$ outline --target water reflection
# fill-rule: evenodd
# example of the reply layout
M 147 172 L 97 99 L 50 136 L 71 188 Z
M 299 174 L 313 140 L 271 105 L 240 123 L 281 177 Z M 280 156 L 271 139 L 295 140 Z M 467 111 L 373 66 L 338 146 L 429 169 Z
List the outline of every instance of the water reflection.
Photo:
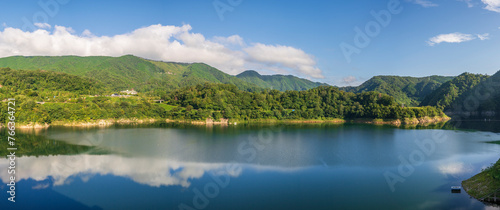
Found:
M 190 187 L 190 180 L 198 179 L 209 173 L 219 176 L 224 176 L 237 177 L 241 175 L 243 168 L 258 171 L 270 171 L 291 172 L 304 169 L 299 167 L 289 168 L 284 168 L 260 165 L 228 163 L 183 162 L 172 160 L 157 158 L 135 158 L 116 155 L 90 155 L 85 154 L 81 155 L 66 156 L 22 157 L 17 159 L 17 163 L 23 167 L 23 171 L 16 176 L 19 181 L 24 180 L 32 179 L 36 181 L 42 181 L 50 178 L 55 186 L 71 184 L 72 178 L 79 178 L 85 181 L 96 175 L 110 175 L 131 178 L 134 182 L 154 187 L 177 185 L 184 187 Z M 1 173 L 0 178 L 3 183 L 7 183 L 10 176 L 5 173 Z M 0 168 L 6 168 L 9 164 L 7 159 L 0 159 Z M 45 188 L 40 185 L 35 188 Z
M 459 175 L 473 172 L 474 170 L 474 168 L 472 164 L 466 164 L 462 162 L 453 162 L 451 163 L 439 165 L 437 167 L 441 174 L 446 175 L 457 176 Z
M 138 183 L 144 184 L 155 187 L 163 186 L 178 185 L 188 188 L 190 184 L 189 180 L 199 178 L 209 171 L 221 175 L 226 175 L 236 177 L 241 174 L 241 170 L 234 170 L 233 165 L 221 163 L 220 164 L 212 163 L 180 162 L 163 159 L 143 158 L 132 158 L 114 155 L 103 155 L 99 156 L 89 155 L 76 155 L 73 156 L 24 157 L 18 158 L 18 164 L 24 169 L 17 176 L 17 180 L 22 180 L 33 179 L 37 181 L 42 181 L 52 177 L 54 186 L 62 185 L 71 183 L 70 177 L 77 177 L 86 180 L 95 175 L 110 175 L 127 177 Z M 0 177 L 3 183 L 8 183 L 9 175 L 1 172 Z M 2 159 L 0 162 L 0 168 L 6 168 L 8 165 L 8 160 Z
M 330 166 L 345 165 L 364 167 L 379 167 L 390 166 L 399 164 L 398 155 L 407 155 L 420 148 L 416 142 L 420 140 L 435 138 L 436 133 L 440 132 L 445 140 L 436 144 L 436 148 L 432 155 L 428 156 L 426 160 L 436 160 L 494 150 L 500 147 L 476 143 L 500 139 L 500 135 L 492 133 L 475 133 L 458 131 L 428 130 L 411 130 L 361 125 L 352 125 L 348 126 L 322 127 L 311 127 L 303 129 L 297 129 L 293 127 L 281 126 L 271 127 L 255 130 L 243 128 L 220 133 L 210 131 L 208 135 L 206 129 L 145 128 L 115 129 L 100 129 L 76 132 L 63 130 L 55 130 L 46 136 L 51 139 L 56 139 L 71 144 L 89 146 L 115 154 L 131 157 L 138 157 L 161 158 L 174 161 L 191 162 L 220 163 L 235 162 L 245 164 L 252 163 L 269 166 L 290 168 L 295 167 L 308 167 L 322 165 Z

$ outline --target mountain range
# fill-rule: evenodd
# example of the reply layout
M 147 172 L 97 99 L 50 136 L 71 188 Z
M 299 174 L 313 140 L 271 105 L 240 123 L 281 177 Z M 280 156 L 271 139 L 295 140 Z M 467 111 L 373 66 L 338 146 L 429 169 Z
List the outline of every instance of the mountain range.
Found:
M 127 55 L 119 57 L 97 56 L 86 57 L 72 56 L 17 56 L 0 58 L 0 67 L 6 67 L 19 70 L 40 70 L 64 73 L 68 75 L 78 76 L 77 81 L 87 81 L 82 79 L 87 78 L 98 83 L 102 87 L 108 90 L 117 91 L 133 88 L 137 91 L 154 95 L 160 95 L 175 89 L 207 83 L 232 84 L 236 85 L 239 89 L 252 92 L 267 89 L 273 89 L 281 91 L 294 90 L 306 90 L 322 86 L 330 86 L 325 83 L 314 82 L 309 80 L 289 75 L 262 75 L 252 70 L 245 71 L 235 76 L 227 74 L 215 68 L 203 63 L 180 63 L 149 60 L 131 55 Z M 446 76 L 411 77 L 393 76 L 376 76 L 356 87 L 339 87 L 339 89 L 348 92 L 360 93 L 374 91 L 390 95 L 399 103 L 408 106 L 435 106 L 446 110 L 453 106 L 463 105 L 468 98 L 475 97 L 480 99 L 478 110 L 497 110 L 500 105 L 498 101 L 499 93 L 494 91 L 500 77 L 499 72 L 492 76 L 465 73 L 456 77 Z M 475 95 L 487 91 L 489 99 L 484 99 Z M 58 77 L 71 78 L 63 75 L 54 75 Z M 34 74 L 47 75 L 42 72 Z M 21 74 L 29 74 L 28 71 Z M 5 78 L 10 77 L 6 74 Z
M 67 73 L 67 74 L 87 77 L 98 80 L 111 89 L 116 91 L 133 88 L 141 92 L 160 92 L 206 83 L 216 83 L 233 84 L 242 90 L 251 91 L 267 89 L 276 89 L 281 91 L 292 90 L 305 90 L 327 84 L 315 82 L 289 75 L 261 75 L 254 71 L 246 71 L 236 76 L 230 75 L 206 64 L 200 63 L 194 63 L 190 64 L 184 63 L 166 62 L 150 60 L 130 55 L 118 57 L 96 56 L 85 57 L 73 56 L 17 56 L 0 58 L 0 67 L 7 67 L 12 69 L 33 70 L 44 70 Z
M 417 106 L 429 94 L 438 88 L 444 83 L 453 79 L 455 77 L 445 76 L 412 77 L 390 76 L 376 76 L 356 87 L 342 87 L 339 89 L 349 92 L 359 93 L 363 92 L 374 91 L 387 94 L 394 97 L 398 103 L 404 104 L 407 106 Z
M 220 83 L 233 84 L 239 87 L 240 89 L 249 91 L 261 89 L 257 86 L 227 74 L 203 63 L 196 63 L 188 64 L 182 63 L 164 62 L 149 60 L 130 55 L 118 57 L 94 56 L 89 57 L 67 56 L 19 56 L 0 58 L 0 67 L 7 67 L 12 69 L 35 70 L 46 70 L 66 73 L 72 75 L 82 76 L 98 80 L 112 90 L 136 89 L 141 92 L 162 92 L 183 87 L 200 84 L 208 82 L 213 83 Z

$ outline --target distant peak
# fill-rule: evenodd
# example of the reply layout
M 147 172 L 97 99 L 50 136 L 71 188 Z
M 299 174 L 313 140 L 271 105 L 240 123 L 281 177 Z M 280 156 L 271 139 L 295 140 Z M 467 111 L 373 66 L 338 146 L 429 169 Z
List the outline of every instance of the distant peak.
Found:
M 247 70 L 237 75 L 237 77 L 258 77 L 262 76 L 256 71 L 252 70 Z
M 128 54 L 126 55 L 121 56 L 117 57 L 114 58 L 135 58 L 144 59 L 145 61 L 145 59 L 131 54 Z

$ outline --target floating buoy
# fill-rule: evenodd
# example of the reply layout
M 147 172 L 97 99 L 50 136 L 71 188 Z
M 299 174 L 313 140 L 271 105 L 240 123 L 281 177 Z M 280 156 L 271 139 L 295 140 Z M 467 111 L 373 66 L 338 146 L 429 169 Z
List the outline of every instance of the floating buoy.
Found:
M 451 188 L 451 192 L 454 193 L 461 193 L 461 186 L 452 186 Z

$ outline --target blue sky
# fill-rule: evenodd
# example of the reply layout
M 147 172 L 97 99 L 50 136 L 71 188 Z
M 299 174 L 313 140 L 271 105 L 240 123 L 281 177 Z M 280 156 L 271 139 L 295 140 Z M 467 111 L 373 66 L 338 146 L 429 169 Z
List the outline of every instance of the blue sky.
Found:
M 338 86 L 357 85 L 375 75 L 402 75 L 406 76 L 455 75 L 465 72 L 493 74 L 500 69 L 500 0 L 385 0 L 319 1 L 315 2 L 301 1 L 222 0 L 142 1 L 111 1 L 39 0 L 35 1 L 3 1 L 0 10 L 0 56 L 25 55 L 111 55 L 132 54 L 158 60 L 188 62 L 205 62 L 231 74 L 235 74 L 247 69 L 254 69 L 265 74 L 290 74 Z M 369 44 L 358 46 L 353 42 L 356 35 L 355 26 L 364 31 L 367 24 L 373 26 Z M 390 12 L 391 19 L 386 26 L 381 26 L 377 32 L 373 24 L 376 19 L 371 14 L 371 10 L 379 14 L 382 10 Z M 360 51 L 349 56 L 349 63 L 341 46 L 354 46 Z M 388 8 L 388 3 L 398 4 L 399 13 L 393 15 Z M 34 27 L 26 27 L 24 20 L 38 24 Z M 214 7 L 214 3 L 220 6 L 219 11 Z M 221 8 L 228 9 L 221 14 Z M 49 5 L 48 10 L 42 5 Z

